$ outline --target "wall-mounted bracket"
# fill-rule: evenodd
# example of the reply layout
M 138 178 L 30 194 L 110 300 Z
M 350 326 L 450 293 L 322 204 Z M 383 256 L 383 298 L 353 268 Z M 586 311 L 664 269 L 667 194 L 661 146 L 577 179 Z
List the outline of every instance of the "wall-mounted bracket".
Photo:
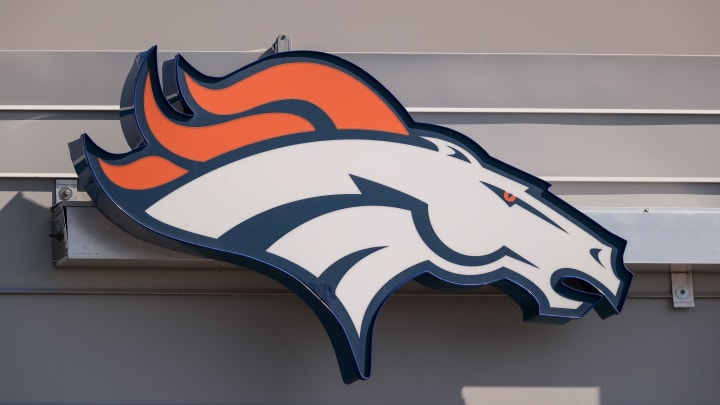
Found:
M 282 52 L 286 52 L 291 50 L 291 38 L 289 34 L 282 33 L 278 36 L 274 42 L 259 58 L 259 59 L 270 55 Z
M 76 179 L 56 179 L 55 191 L 53 204 L 65 201 L 77 201 L 79 196 Z
M 693 283 L 692 278 L 692 265 L 688 264 L 671 264 L 671 284 L 674 308 L 690 308 L 695 307 Z
M 165 267 L 182 268 L 233 268 L 237 266 L 213 260 L 189 255 L 150 244 L 127 233 L 109 220 L 96 208 L 86 192 L 78 190 L 77 179 L 57 179 L 55 189 L 55 202 L 53 207 L 50 234 L 52 241 L 53 262 L 59 267 L 152 267 L 161 268 Z

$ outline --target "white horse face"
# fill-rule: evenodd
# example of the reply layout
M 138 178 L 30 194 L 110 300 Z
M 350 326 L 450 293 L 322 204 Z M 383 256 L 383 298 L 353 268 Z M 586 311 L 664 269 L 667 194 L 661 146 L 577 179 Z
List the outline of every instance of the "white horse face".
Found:
M 427 196 L 430 221 L 440 240 L 451 250 L 467 257 L 479 257 L 502 251 L 509 254 L 498 255 L 492 262 L 478 266 L 452 266 L 445 263 L 441 266 L 458 275 L 486 274 L 499 269 L 517 274 L 520 287 L 541 300 L 547 300 L 544 316 L 560 316 L 585 311 L 588 307 L 587 302 L 596 302 L 601 299 L 606 303 L 596 308 L 603 317 L 618 312 L 627 289 L 629 273 L 621 262 L 623 245 L 621 240 L 603 229 L 577 210 L 564 203 L 548 191 L 544 182 L 523 173 L 523 179 L 504 172 L 502 167 L 493 166 L 497 161 L 482 163 L 462 145 L 443 139 L 426 137 L 438 148 L 438 153 L 446 155 L 455 167 L 461 167 L 450 181 L 461 183 L 445 189 L 458 191 Z M 537 289 L 530 288 L 525 281 L 535 285 Z

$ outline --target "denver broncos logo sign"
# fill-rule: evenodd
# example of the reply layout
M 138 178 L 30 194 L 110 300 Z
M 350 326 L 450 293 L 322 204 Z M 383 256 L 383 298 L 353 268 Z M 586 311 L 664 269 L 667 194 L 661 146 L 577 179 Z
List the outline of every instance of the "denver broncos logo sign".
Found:
M 395 290 L 412 279 L 433 287 L 445 289 L 493 284 L 520 303 L 526 319 L 560 323 L 582 316 L 593 308 L 604 318 L 621 311 L 632 276 L 623 263 L 624 242 L 548 191 L 548 183 L 493 158 L 470 139 L 448 128 L 416 123 L 398 101 L 380 84 L 357 66 L 335 56 L 314 52 L 286 52 L 264 58 L 222 78 L 204 76 L 180 56 L 164 64 L 162 87 L 158 71 L 155 48 L 138 55 L 129 74 L 121 98 L 121 126 L 132 151 L 114 155 L 99 148 L 86 134 L 71 144 L 71 154 L 81 183 L 104 214 L 133 235 L 164 246 L 241 265 L 276 279 L 298 294 L 315 312 L 330 335 L 345 382 L 368 378 L 373 325 L 382 305 Z

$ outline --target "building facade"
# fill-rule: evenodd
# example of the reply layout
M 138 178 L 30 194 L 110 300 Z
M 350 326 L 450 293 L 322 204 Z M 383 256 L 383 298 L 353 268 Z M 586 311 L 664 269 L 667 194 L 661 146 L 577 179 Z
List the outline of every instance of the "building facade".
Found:
M 0 403 L 80 403 L 427 404 L 500 403 L 497 398 L 556 398 L 554 403 L 652 404 L 719 403 L 720 322 L 720 131 L 720 46 L 716 21 L 720 5 L 701 1 L 576 2 L 564 1 L 338 2 L 304 1 L 176 2 L 0 1 L 0 258 Z M 259 58 L 280 33 L 290 33 L 293 48 L 335 53 L 368 71 L 399 99 L 416 121 L 440 124 L 464 133 L 494 156 L 550 182 L 552 191 L 629 241 L 625 259 L 635 278 L 622 314 L 603 320 L 592 314 L 564 325 L 525 323 L 518 305 L 501 292 L 485 287 L 443 294 L 410 282 L 392 296 L 379 314 L 374 333 L 371 379 L 347 385 L 341 379 L 330 341 L 312 311 L 285 287 L 254 272 L 166 251 L 126 235 L 96 211 L 85 193 L 74 186 L 75 175 L 67 144 L 86 132 L 103 147 L 116 153 L 128 150 L 118 119 L 120 91 L 137 53 L 157 44 L 161 61 L 180 53 L 204 73 L 221 76 Z M 65 199 L 65 209 L 52 210 Z

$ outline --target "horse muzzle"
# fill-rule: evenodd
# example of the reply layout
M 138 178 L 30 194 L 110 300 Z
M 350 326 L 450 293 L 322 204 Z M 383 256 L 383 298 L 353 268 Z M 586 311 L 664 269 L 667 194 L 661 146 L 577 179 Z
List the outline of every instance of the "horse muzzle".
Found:
M 567 298 L 589 304 L 598 314 L 603 319 L 620 313 L 625 303 L 632 279 L 633 275 L 622 263 L 612 269 L 619 282 L 619 286 L 613 290 L 587 273 L 572 269 L 561 269 L 554 272 L 551 278 L 551 283 L 555 292 Z

